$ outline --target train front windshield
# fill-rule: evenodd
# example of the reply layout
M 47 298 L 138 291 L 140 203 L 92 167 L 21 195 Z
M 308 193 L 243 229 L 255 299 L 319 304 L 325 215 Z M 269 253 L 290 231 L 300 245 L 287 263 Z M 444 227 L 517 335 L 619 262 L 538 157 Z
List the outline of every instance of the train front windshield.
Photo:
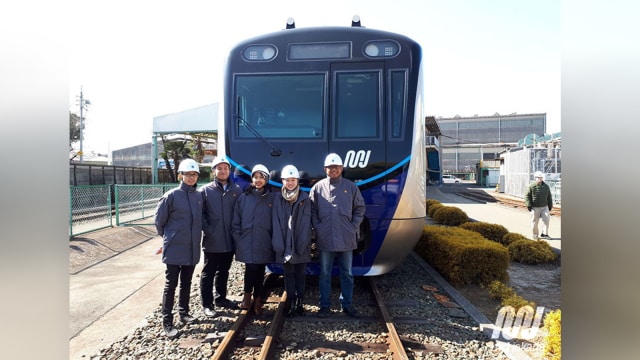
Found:
M 239 138 L 252 138 L 258 135 L 267 138 L 323 138 L 325 127 L 323 123 L 327 101 L 325 88 L 326 80 L 324 74 L 272 75 L 238 75 L 236 86 L 238 94 L 238 117 L 236 132 Z M 334 105 L 335 132 L 334 137 L 338 139 L 355 138 L 377 138 L 381 136 L 380 105 L 380 71 L 336 72 Z M 400 91 L 404 90 L 404 86 L 397 86 Z
M 322 137 L 323 122 L 324 82 L 324 75 L 254 75 L 238 76 L 236 85 L 239 97 L 239 120 L 237 124 L 237 133 L 239 138 L 251 138 L 256 136 L 251 130 L 255 131 L 264 137 L 283 138 L 315 138 Z

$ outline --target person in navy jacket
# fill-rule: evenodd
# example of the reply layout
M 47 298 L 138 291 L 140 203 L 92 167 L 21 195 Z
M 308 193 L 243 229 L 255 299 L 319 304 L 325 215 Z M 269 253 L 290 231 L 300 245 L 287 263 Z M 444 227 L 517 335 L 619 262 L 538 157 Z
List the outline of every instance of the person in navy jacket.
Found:
M 181 322 L 185 324 L 191 323 L 196 319 L 189 314 L 190 287 L 194 270 L 200 259 L 201 248 L 203 199 L 196 187 L 199 174 L 199 167 L 197 162 L 191 159 L 184 159 L 179 165 L 178 171 L 181 182 L 179 186 L 168 191 L 162 196 L 157 205 L 155 219 L 156 232 L 163 238 L 162 255 L 162 262 L 166 264 L 165 283 L 162 300 L 163 328 L 167 337 L 172 338 L 178 336 L 178 331 L 173 325 L 173 310 L 177 285 L 180 279 L 178 311 Z
M 273 210 L 273 246 L 276 257 L 276 261 L 283 264 L 284 272 L 284 282 L 287 295 L 286 309 L 289 317 L 304 314 L 303 302 L 305 289 L 307 263 L 311 261 L 311 237 L 312 233 L 311 218 L 311 204 L 308 193 L 300 190 L 299 181 L 300 175 L 298 169 L 293 165 L 287 165 L 282 169 L 281 176 L 283 185 L 280 196 L 276 195 Z
M 231 309 L 237 308 L 236 304 L 227 298 L 227 284 L 235 250 L 235 245 L 231 233 L 231 226 L 234 208 L 236 201 L 243 192 L 241 187 L 230 179 L 230 163 L 223 155 L 214 159 L 212 166 L 214 177 L 213 181 L 199 189 L 203 196 L 204 203 L 203 218 L 203 232 L 202 247 L 204 255 L 204 264 L 201 276 L 200 285 L 202 304 L 206 316 L 212 317 L 217 315 L 214 307 L 223 307 Z
M 251 305 L 251 297 L 253 294 L 253 309 L 256 315 L 262 315 L 263 311 L 262 299 L 264 290 L 263 285 L 266 265 L 275 261 L 275 257 L 272 245 L 272 208 L 276 193 L 270 191 L 269 180 L 269 171 L 264 165 L 258 164 L 253 167 L 251 175 L 252 183 L 238 199 L 235 206 L 232 225 L 232 233 L 235 243 L 235 256 L 236 260 L 245 264 L 244 283 L 244 296 L 240 305 L 240 309 L 249 309 Z

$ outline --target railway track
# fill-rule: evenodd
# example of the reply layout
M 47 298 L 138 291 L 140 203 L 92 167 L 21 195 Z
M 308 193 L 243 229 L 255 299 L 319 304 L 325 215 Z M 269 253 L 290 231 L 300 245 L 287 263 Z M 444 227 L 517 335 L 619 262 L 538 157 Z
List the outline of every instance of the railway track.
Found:
M 424 317 L 414 317 L 394 318 L 385 300 L 384 291 L 380 288 L 376 277 L 358 278 L 355 290 L 361 296 L 366 287 L 367 293 L 366 309 L 360 318 L 350 318 L 346 314 L 334 312 L 329 317 L 321 319 L 316 317 L 314 312 L 292 318 L 286 316 L 286 303 L 287 295 L 280 287 L 271 289 L 272 294 L 265 303 L 265 311 L 261 316 L 257 316 L 250 310 L 242 310 L 210 359 L 257 359 L 262 360 L 284 358 L 297 358 L 287 353 L 297 348 L 306 354 L 336 356 L 360 354 L 365 358 L 375 358 L 374 354 L 381 358 L 398 360 L 409 359 L 406 349 L 427 351 L 434 353 L 443 353 L 442 348 L 437 345 L 422 344 L 413 340 L 407 336 L 402 336 L 395 326 L 399 323 L 424 322 Z M 372 336 L 369 341 L 345 342 L 327 338 L 322 341 L 300 341 L 291 343 L 288 339 L 296 335 L 293 329 L 302 327 L 311 328 L 318 322 L 333 323 L 338 327 L 343 326 L 345 331 L 356 331 L 362 327 L 372 327 L 379 336 Z M 294 323 L 295 327 L 283 328 L 286 323 Z M 277 291 L 283 291 L 281 296 L 272 296 Z M 266 283 L 272 282 L 274 278 L 266 278 Z M 283 336 L 287 332 L 288 336 Z

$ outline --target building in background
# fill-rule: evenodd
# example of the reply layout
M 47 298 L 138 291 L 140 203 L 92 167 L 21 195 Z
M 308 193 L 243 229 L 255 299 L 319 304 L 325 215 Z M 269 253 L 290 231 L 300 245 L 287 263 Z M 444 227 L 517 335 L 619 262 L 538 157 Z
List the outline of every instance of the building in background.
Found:
M 527 136 L 540 137 L 544 136 L 546 132 L 546 113 L 501 115 L 497 113 L 491 116 L 481 116 L 444 118 L 440 117 L 436 118 L 441 133 L 439 137 L 441 153 L 441 161 L 443 174 L 452 174 L 463 179 L 481 181 L 477 177 L 478 169 L 486 169 L 483 163 L 487 161 L 495 161 L 505 149 L 518 146 L 518 142 Z M 487 183 L 482 185 L 492 186 Z

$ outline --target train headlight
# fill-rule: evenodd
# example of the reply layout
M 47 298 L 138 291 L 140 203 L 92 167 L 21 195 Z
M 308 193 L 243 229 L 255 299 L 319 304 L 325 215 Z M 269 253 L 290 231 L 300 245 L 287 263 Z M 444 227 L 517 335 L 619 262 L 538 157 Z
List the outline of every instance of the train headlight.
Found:
M 380 58 L 384 57 L 387 58 L 396 56 L 399 52 L 400 49 L 399 44 L 394 41 L 387 40 L 385 41 L 373 41 L 366 44 L 364 48 L 364 53 L 367 57 L 376 58 Z
M 271 60 L 275 57 L 277 53 L 277 49 L 272 45 L 253 45 L 248 47 L 243 50 L 242 57 L 247 61 L 267 61 Z

